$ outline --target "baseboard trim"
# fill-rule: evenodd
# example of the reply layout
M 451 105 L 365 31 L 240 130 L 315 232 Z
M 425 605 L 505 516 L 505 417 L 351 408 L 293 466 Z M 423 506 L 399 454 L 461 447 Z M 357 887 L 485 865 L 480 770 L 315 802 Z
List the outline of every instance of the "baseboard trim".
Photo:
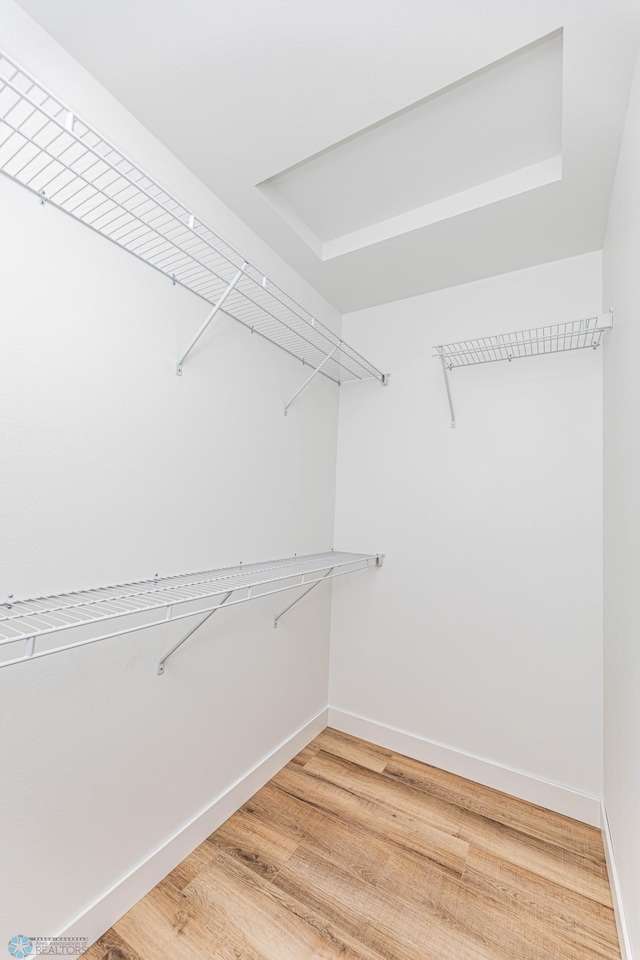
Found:
M 613 902 L 613 906 L 620 946 L 622 960 L 633 960 L 629 933 L 624 911 L 610 828 L 604 801 L 601 801 L 601 826 L 607 867 Z
M 402 730 L 335 708 L 329 707 L 329 726 L 346 733 L 368 740 L 386 748 L 484 785 L 490 787 L 596 827 L 600 827 L 601 821 L 600 799 L 580 792 L 567 787 L 500 764 L 420 737 Z
M 88 946 L 94 942 L 158 883 L 301 750 L 327 726 L 327 709 L 325 708 L 230 786 L 168 839 L 160 845 L 59 931 L 57 937 L 88 937 Z

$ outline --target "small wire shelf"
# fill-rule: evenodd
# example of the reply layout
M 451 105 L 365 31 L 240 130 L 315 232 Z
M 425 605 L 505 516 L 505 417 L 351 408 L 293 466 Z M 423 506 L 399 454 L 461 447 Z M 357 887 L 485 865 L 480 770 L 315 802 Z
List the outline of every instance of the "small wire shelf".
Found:
M 299 587 L 310 588 L 325 580 L 383 564 L 381 555 L 329 551 L 323 553 L 203 571 L 31 599 L 11 600 L 0 606 L 0 646 L 19 643 L 26 644 L 18 656 L 0 662 L 0 668 L 177 620 L 205 614 L 205 619 L 223 605 L 229 606 Z M 75 641 L 67 634 L 75 628 L 105 623 L 138 614 L 156 614 L 162 610 L 163 615 L 100 635 Z M 67 631 L 64 645 L 37 649 L 36 640 Z
M 434 347 L 433 357 L 441 361 L 445 379 L 445 383 L 451 415 L 451 427 L 456 425 L 448 373 L 456 368 L 500 361 L 511 361 L 516 359 L 590 348 L 595 350 L 600 346 L 604 333 L 613 327 L 613 317 L 610 313 L 572 321 L 441 345 Z
M 612 328 L 609 314 L 569 322 L 457 342 L 434 347 L 434 357 L 443 360 L 449 370 L 457 367 L 519 358 L 588 348 L 598 348 L 605 330 Z
M 336 383 L 374 379 L 386 383 L 385 375 L 267 278 L 183 204 L 8 57 L 0 51 L 0 171 L 39 196 L 42 203 L 50 203 L 123 248 L 213 306 L 224 300 L 223 312 Z

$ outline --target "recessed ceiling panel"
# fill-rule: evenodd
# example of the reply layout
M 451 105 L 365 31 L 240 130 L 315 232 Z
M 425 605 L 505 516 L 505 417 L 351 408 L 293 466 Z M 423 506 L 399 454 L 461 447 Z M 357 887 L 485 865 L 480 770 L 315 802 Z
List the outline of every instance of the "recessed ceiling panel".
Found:
M 278 278 L 277 257 L 344 313 L 601 248 L 640 37 L 639 0 L 353 0 L 325 0 L 321 3 L 205 0 L 2 0 L 4 50 L 64 95 L 72 107 L 98 118 L 115 143 L 153 171 L 186 202 L 209 209 L 213 224 Z M 159 152 L 148 135 L 109 104 L 109 99 L 38 27 L 43 28 L 216 196 L 210 197 Z M 413 112 L 425 120 L 414 139 L 377 156 L 376 136 L 413 121 Z M 360 138 L 372 144 L 359 163 Z M 281 176 L 285 172 L 300 174 L 300 184 Z M 278 277 L 284 287 L 290 282 L 287 270 Z M 345 156 L 332 168 L 332 152 Z
M 557 31 L 263 182 L 259 188 L 310 247 L 324 260 L 332 257 L 558 179 L 561 175 L 562 127 L 562 31 Z

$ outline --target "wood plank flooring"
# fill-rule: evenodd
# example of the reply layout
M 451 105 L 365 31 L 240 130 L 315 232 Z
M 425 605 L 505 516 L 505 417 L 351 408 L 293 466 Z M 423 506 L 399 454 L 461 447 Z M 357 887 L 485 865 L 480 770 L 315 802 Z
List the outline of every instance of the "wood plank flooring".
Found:
M 88 950 L 85 960 L 321 960 L 621 960 L 600 833 L 596 829 L 327 728 Z

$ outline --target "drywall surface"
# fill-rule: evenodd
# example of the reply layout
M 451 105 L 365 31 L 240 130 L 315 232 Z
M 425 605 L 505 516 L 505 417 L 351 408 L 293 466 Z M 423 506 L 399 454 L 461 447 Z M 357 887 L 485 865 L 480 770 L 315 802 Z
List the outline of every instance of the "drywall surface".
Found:
M 640 162 L 640 66 L 637 66 L 611 205 L 603 255 L 604 301 L 615 310 L 615 329 L 604 355 L 604 610 L 604 743 L 605 749 L 604 796 L 623 905 L 634 955 L 640 958 L 640 743 L 640 592 L 638 587 L 640 564 L 640 385 L 636 361 L 640 347 L 640 190 L 637 173 Z
M 319 377 L 284 417 L 283 405 L 308 375 L 302 365 L 224 316 L 216 321 L 189 358 L 179 378 L 174 364 L 209 310 L 206 305 L 141 262 L 1 176 L 1 264 L 0 594 L 21 597 L 330 549 L 333 532 L 338 389 Z M 273 616 L 288 600 L 279 596 L 219 613 L 174 656 L 162 678 L 156 675 L 157 661 L 185 631 L 179 623 L 0 670 L 2 866 L 0 870 L 0 943 L 17 934 L 51 937 L 96 898 L 327 705 L 329 593 L 323 585 L 272 630 Z M 0 0 L 3 49 L 137 160 L 239 248 L 248 258 L 323 320 L 338 328 L 339 316 L 299 279 L 9 0 Z
M 587 351 L 478 366 L 454 371 L 450 382 L 459 425 L 452 431 L 440 362 L 431 358 L 433 344 L 587 317 L 601 311 L 601 255 L 596 252 L 344 316 L 343 332 L 382 361 L 392 378 L 388 388 L 368 396 L 343 389 L 340 397 L 336 529 L 336 545 L 356 542 L 387 554 L 383 568 L 372 576 L 333 586 L 330 706 L 598 798 L 602 792 L 602 606 L 601 351 Z

